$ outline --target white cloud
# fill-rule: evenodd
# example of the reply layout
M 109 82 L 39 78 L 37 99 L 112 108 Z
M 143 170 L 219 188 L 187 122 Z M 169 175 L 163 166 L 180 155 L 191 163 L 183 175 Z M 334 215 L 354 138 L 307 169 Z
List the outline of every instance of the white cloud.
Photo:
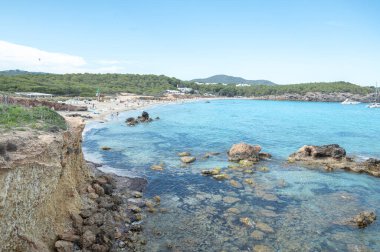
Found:
M 97 60 L 93 62 L 87 62 L 83 57 L 61 53 L 44 51 L 36 48 L 12 43 L 0 40 L 0 70 L 20 69 L 22 70 L 55 73 L 119 73 L 125 71 L 124 65 L 132 64 L 129 61 L 113 60 L 106 59 L 102 60 Z
M 0 40 L 0 69 L 20 69 L 32 71 L 36 71 L 55 72 L 62 73 L 82 67 L 87 65 L 86 61 L 82 57 L 65 54 L 63 53 L 49 52 L 27 46 L 15 44 Z

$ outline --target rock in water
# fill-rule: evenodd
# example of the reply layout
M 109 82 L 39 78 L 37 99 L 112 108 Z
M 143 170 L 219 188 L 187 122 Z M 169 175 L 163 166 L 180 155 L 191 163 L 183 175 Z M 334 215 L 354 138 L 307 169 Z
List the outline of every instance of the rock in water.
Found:
M 289 159 L 296 161 L 306 161 L 316 159 L 324 159 L 329 158 L 336 159 L 338 160 L 343 158 L 346 157 L 346 153 L 345 149 L 341 147 L 337 144 L 329 144 L 331 145 L 316 146 L 312 145 L 308 146 L 306 145 L 302 147 L 296 152 L 290 155 Z
M 189 156 L 183 156 L 185 157 L 181 157 L 181 161 L 184 163 L 191 163 L 195 161 L 197 159 L 195 157 Z
M 258 161 L 259 159 L 259 152 L 261 151 L 261 147 L 258 145 L 251 145 L 244 143 L 237 143 L 239 144 L 234 144 L 230 149 L 227 154 L 228 154 L 229 161 L 233 161 L 238 162 L 241 160 Z
M 179 157 L 191 156 L 191 153 L 187 152 L 181 152 L 179 153 L 178 154 Z
M 359 228 L 364 228 L 371 224 L 372 223 L 376 220 L 376 214 L 373 212 L 364 211 L 355 216 L 352 220 L 352 222 L 356 224 Z

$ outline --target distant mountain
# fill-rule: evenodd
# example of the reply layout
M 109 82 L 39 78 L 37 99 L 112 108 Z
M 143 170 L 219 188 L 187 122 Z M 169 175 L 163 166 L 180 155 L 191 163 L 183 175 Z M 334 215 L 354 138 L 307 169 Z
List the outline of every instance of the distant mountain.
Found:
M 47 74 L 49 73 L 39 72 L 30 72 L 22 70 L 17 69 L 15 70 L 10 70 L 0 71 L 0 75 L 7 76 L 26 75 L 38 75 Z
M 195 79 L 191 80 L 194 82 L 207 83 L 214 83 L 233 84 L 240 84 L 259 85 L 278 85 L 268 80 L 247 80 L 243 78 L 225 75 L 215 75 L 210 77 L 202 79 Z

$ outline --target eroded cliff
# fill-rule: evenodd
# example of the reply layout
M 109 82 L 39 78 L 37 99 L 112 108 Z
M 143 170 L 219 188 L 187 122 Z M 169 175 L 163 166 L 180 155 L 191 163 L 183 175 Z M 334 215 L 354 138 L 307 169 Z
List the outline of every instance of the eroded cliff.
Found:
M 81 134 L 85 125 L 77 118 L 68 120 L 68 131 L 53 132 L 33 131 L 17 131 L 3 132 L 0 137 L 0 251 L 48 251 L 54 249 L 54 243 L 57 238 L 57 234 L 71 228 L 70 213 L 80 212 L 81 206 L 80 188 L 90 177 L 89 171 L 85 164 L 81 148 L 82 139 Z

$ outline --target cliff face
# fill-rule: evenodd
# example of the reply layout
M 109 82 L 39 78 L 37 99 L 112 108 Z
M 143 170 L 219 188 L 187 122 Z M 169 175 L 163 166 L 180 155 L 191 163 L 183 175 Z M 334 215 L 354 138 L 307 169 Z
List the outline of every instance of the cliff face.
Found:
M 85 125 L 76 119 L 69 119 L 69 131 L 54 133 L 31 131 L 6 132 L 0 135 L 0 251 L 44 251 L 53 250 L 56 234 L 71 228 L 71 224 L 69 220 L 70 212 L 79 212 L 81 205 L 81 199 L 79 193 L 80 185 L 86 182 L 89 178 L 89 171 L 85 164 L 81 148 L 82 139 L 81 134 Z

